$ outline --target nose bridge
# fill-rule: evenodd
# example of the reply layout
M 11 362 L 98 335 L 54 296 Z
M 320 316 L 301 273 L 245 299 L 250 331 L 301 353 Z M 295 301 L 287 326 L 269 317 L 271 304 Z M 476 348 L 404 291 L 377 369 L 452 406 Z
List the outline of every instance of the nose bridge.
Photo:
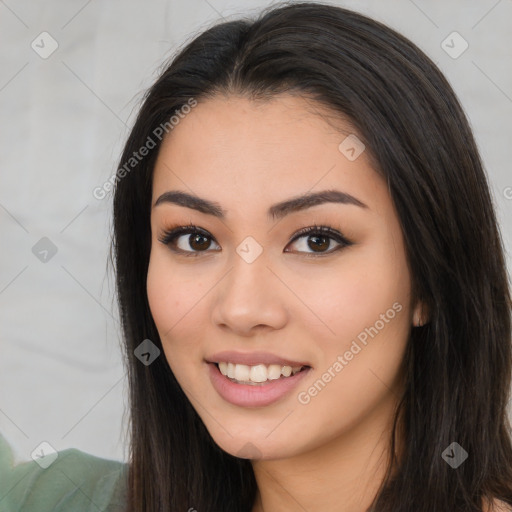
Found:
M 267 325 L 278 329 L 286 319 L 286 311 L 276 292 L 277 280 L 269 269 L 270 263 L 262 246 L 248 236 L 239 245 L 229 260 L 231 270 L 219 286 L 214 309 L 213 320 L 218 324 L 223 324 L 237 331 L 247 331 L 257 325 Z
M 266 252 L 261 245 L 256 246 L 254 239 L 252 240 L 245 240 L 237 247 L 235 252 L 230 259 L 231 270 L 229 278 L 226 283 L 225 298 L 229 300 L 228 295 L 236 300 L 238 298 L 248 306 L 261 300 L 269 300 L 265 297 L 269 291 L 269 279 L 273 276 L 267 267 L 269 264 Z

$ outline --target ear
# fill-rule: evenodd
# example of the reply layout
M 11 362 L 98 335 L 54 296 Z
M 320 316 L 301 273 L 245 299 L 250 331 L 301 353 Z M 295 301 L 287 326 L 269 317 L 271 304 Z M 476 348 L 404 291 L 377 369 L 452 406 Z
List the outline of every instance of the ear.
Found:
M 413 327 L 419 327 L 423 326 L 430 321 L 428 308 L 426 306 L 423 301 L 418 301 L 418 302 L 414 309 L 413 314 Z

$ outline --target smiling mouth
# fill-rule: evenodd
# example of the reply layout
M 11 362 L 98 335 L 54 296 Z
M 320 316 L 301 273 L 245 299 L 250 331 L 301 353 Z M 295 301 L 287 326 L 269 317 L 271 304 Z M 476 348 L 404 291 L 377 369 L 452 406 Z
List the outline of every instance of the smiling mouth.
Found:
M 223 362 L 218 360 L 208 362 L 210 382 L 218 394 L 224 401 L 239 407 L 265 407 L 290 397 L 293 389 L 310 374 L 313 369 L 310 365 L 292 366 L 281 364 L 257 364 L 252 366 Z M 279 363 L 292 362 L 281 360 Z M 226 371 L 226 376 L 221 372 Z M 274 361 L 279 358 L 273 357 Z M 266 376 L 264 370 L 267 370 Z M 294 367 L 296 371 L 293 373 Z
M 240 364 L 236 364 L 227 362 L 214 363 L 222 375 L 232 382 L 239 384 L 258 386 L 264 385 L 272 381 L 287 379 L 294 376 L 312 367 L 306 365 L 291 367 L 293 366 L 272 364 L 268 365 L 260 364 L 252 366 Z

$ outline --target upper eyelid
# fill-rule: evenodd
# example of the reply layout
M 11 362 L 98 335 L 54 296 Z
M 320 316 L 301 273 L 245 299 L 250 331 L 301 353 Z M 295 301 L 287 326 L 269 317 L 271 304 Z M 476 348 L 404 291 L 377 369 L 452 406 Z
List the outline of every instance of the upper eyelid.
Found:
M 195 225 L 183 225 L 168 229 L 163 229 L 163 236 L 171 235 L 171 234 L 177 238 L 185 235 L 197 233 L 205 235 L 214 240 L 218 243 L 214 235 L 205 229 Z M 327 236 L 336 236 L 337 234 L 342 238 L 346 237 L 338 230 L 329 226 L 319 225 L 314 225 L 299 229 L 291 237 L 290 242 L 302 237 L 319 232 L 323 233 Z

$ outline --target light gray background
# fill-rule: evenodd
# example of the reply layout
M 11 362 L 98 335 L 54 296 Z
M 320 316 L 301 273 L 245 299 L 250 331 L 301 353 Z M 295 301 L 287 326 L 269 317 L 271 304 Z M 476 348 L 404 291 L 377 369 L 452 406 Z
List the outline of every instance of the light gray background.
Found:
M 0 0 L 0 244 L 0 429 L 13 447 L 17 460 L 26 460 L 37 445 L 45 440 L 58 450 L 73 447 L 105 458 L 127 460 L 127 448 L 123 440 L 126 385 L 120 352 L 120 335 L 112 275 L 107 274 L 111 197 L 99 201 L 91 193 L 116 170 L 117 160 L 145 88 L 151 84 L 160 65 L 184 43 L 217 20 L 232 19 L 241 14 L 252 14 L 273 1 L 185 0 L 150 1 L 134 0 L 76 0 L 58 1 Z M 437 63 L 457 92 L 470 119 L 490 178 L 507 250 L 511 240 L 512 178 L 510 171 L 512 156 L 512 69 L 512 0 L 458 0 L 431 2 L 419 0 L 376 1 L 330 1 L 372 16 L 409 37 Z M 470 44 L 462 55 L 454 60 L 440 45 L 455 30 Z M 56 51 L 45 60 L 30 46 L 33 41 L 41 47 L 41 32 L 47 32 L 59 43 Z M 58 252 L 45 263 L 36 258 L 31 249 L 43 237 L 50 238 Z

